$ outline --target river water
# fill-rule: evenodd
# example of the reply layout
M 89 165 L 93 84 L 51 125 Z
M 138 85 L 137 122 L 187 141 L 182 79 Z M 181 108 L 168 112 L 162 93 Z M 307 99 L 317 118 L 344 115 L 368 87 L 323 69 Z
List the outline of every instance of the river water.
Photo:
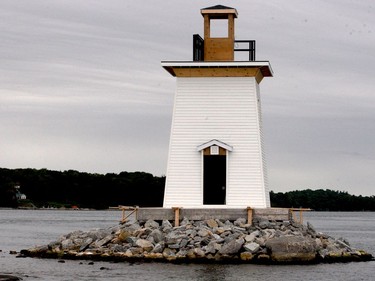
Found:
M 297 280 L 375 280 L 375 261 L 358 263 L 280 266 L 270 265 L 211 265 L 189 264 L 178 265 L 163 263 L 131 263 L 123 262 L 119 263 L 99 262 L 92 264 L 88 261 L 67 260 L 63 263 L 53 259 L 19 258 L 8 253 L 12 250 L 18 251 L 38 245 L 43 245 L 55 240 L 61 235 L 77 230 L 89 230 L 95 228 L 105 228 L 117 224 L 121 216 L 120 211 L 77 211 L 45 210 L 16 210 L 0 209 L 0 274 L 11 274 L 22 278 L 27 281 L 38 280 L 60 281 L 65 280 L 197 280 L 204 281 L 239 280 L 264 280 L 275 281 L 286 280 L 290 281 Z M 324 232 L 337 238 L 344 237 L 350 242 L 352 247 L 365 250 L 373 254 L 375 253 L 375 213 L 363 212 L 311 212 L 304 215 L 305 220 L 313 224 L 317 231 Z

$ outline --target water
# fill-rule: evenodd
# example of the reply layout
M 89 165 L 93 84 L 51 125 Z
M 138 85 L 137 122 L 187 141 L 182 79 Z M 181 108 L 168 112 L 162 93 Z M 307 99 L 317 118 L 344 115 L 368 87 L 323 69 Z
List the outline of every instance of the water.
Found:
M 53 259 L 19 258 L 9 254 L 10 250 L 19 250 L 37 245 L 47 244 L 62 235 L 75 230 L 89 230 L 95 228 L 105 228 L 117 224 L 121 216 L 120 211 L 71 211 L 49 210 L 0 210 L 0 270 L 0 274 L 11 274 L 19 276 L 28 281 L 35 280 L 41 281 L 46 280 L 54 281 L 69 280 L 193 280 L 205 281 L 238 280 L 264 280 L 275 281 L 286 280 L 290 281 L 297 280 L 374 280 L 374 270 L 375 262 L 370 262 L 339 264 L 327 264 L 296 266 L 239 265 L 200 265 L 192 264 L 178 265 L 163 263 L 122 263 L 95 262 L 91 266 L 88 261 L 73 261 L 67 260 L 64 264 Z M 348 239 L 352 246 L 375 253 L 375 213 L 358 212 L 354 213 L 320 212 L 312 212 L 305 215 L 305 219 L 312 223 L 318 231 L 327 233 L 337 238 L 342 237 Z

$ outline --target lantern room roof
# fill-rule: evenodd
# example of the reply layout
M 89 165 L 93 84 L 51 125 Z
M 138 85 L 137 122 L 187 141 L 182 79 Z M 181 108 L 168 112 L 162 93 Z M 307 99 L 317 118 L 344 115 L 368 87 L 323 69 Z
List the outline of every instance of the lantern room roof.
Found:
M 203 17 L 206 13 L 207 14 L 209 15 L 211 19 L 223 19 L 228 17 L 228 14 L 234 14 L 234 17 L 237 18 L 238 14 L 236 9 L 234 8 L 221 5 L 215 5 L 217 6 L 213 6 L 201 9 L 201 13 Z

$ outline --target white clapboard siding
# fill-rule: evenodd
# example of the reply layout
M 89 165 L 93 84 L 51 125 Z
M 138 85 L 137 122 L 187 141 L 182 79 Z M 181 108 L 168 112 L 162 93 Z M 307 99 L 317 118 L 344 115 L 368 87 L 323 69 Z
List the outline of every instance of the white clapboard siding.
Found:
M 185 207 L 216 207 L 211 205 L 203 206 L 203 165 L 202 152 L 197 151 L 198 146 L 214 139 L 218 140 L 233 147 L 233 151 L 227 153 L 227 170 L 226 205 L 220 205 L 219 208 L 240 208 L 249 206 L 261 208 L 269 207 L 269 196 L 267 186 L 264 153 L 262 149 L 262 130 L 259 93 L 259 87 L 254 77 L 203 77 L 189 78 L 178 77 L 171 132 L 164 202 L 164 207 L 180 206 Z

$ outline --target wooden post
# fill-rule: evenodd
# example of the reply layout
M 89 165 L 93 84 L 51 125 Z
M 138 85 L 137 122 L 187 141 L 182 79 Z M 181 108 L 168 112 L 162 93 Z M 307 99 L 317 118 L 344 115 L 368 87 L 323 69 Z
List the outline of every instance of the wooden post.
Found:
M 300 207 L 300 224 L 303 224 L 303 211 Z
M 125 213 L 125 208 L 122 208 L 122 218 L 121 223 L 125 223 L 126 222 Z
M 175 219 L 175 227 L 178 227 L 179 226 L 180 212 L 181 207 L 172 207 L 173 211 L 174 209 Z
M 252 225 L 253 209 L 251 207 L 247 207 L 247 224 L 248 224 Z

